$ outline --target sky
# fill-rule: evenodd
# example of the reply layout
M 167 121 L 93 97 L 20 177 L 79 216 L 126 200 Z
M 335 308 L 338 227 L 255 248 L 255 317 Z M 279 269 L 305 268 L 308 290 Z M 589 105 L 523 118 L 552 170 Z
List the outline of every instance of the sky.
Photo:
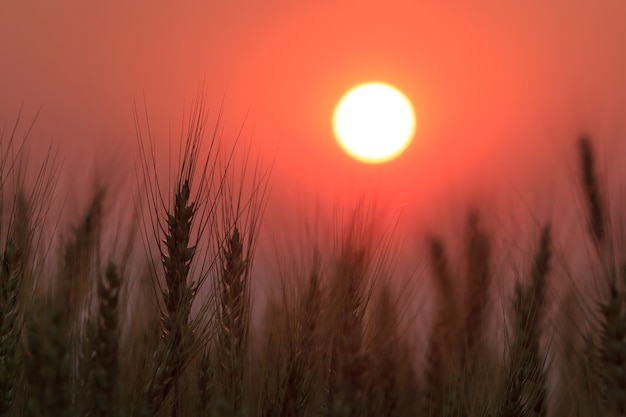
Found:
M 266 213 L 266 233 L 287 233 L 285 218 L 291 212 L 305 213 L 318 206 L 329 212 L 361 196 L 375 196 L 381 209 L 393 216 L 401 212 L 412 230 L 427 230 L 437 217 L 454 212 L 459 202 L 479 203 L 499 198 L 521 211 L 527 206 L 548 217 L 559 209 L 554 188 L 572 187 L 576 137 L 587 131 L 598 145 L 599 157 L 617 172 L 624 159 L 626 131 L 626 3 L 619 0 L 564 0 L 515 2 L 446 0 L 437 2 L 392 0 L 388 1 L 185 0 L 177 2 L 133 0 L 85 1 L 1 0 L 0 5 L 0 123 L 13 123 L 21 107 L 24 126 L 38 114 L 29 142 L 34 155 L 56 146 L 63 161 L 62 187 L 89 178 L 94 170 L 112 178 L 125 171 L 133 181 L 138 149 L 132 108 L 146 109 L 161 160 L 165 162 L 171 140 L 176 140 L 196 94 L 204 90 L 211 125 L 221 110 L 224 142 L 230 143 L 237 135 L 272 168 L 271 194 Z M 417 115 L 417 131 L 411 146 L 399 158 L 382 165 L 365 165 L 344 154 L 333 139 L 331 118 L 334 106 L 346 90 L 364 81 L 383 81 L 395 85 L 411 99 Z

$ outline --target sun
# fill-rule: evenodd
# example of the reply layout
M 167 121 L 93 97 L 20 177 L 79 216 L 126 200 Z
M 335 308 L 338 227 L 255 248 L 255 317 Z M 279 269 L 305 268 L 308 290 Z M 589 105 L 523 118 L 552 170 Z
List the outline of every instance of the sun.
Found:
M 408 146 L 412 140 L 415 132 L 416 124 L 415 112 L 410 101 L 401 91 L 389 84 L 380 82 L 369 82 L 358 85 L 347 91 L 337 104 L 333 116 L 333 130 L 338 143 L 344 151 L 354 158 L 362 162 L 375 164 L 389 161 L 400 155 Z

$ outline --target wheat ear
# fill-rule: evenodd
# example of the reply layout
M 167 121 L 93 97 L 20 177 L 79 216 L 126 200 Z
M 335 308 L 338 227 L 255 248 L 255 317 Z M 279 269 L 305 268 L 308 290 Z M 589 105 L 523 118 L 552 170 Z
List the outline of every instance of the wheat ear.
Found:
M 103 276 L 98 283 L 98 311 L 95 344 L 95 354 L 93 360 L 94 388 L 96 394 L 92 406 L 92 415 L 102 417 L 116 417 L 120 411 L 118 407 L 119 401 L 118 393 L 119 381 L 119 360 L 118 356 L 119 344 L 119 312 L 118 303 L 121 284 L 121 278 L 114 263 L 109 263 Z
M 544 365 L 540 348 L 540 324 L 543 314 L 545 299 L 546 278 L 550 269 L 550 263 L 552 256 L 550 227 L 546 226 L 542 231 L 539 248 L 535 256 L 531 272 L 531 280 L 529 288 L 525 288 L 517 281 L 514 304 L 514 332 L 505 384 L 505 392 L 502 403 L 498 412 L 498 417 L 507 417 L 530 416 L 543 417 L 547 415 L 546 400 L 546 387 Z
M 315 348 L 317 328 L 319 323 L 322 298 L 319 265 L 315 262 L 307 283 L 306 291 L 302 299 L 302 303 L 296 306 L 294 313 L 295 319 L 287 320 L 289 333 L 287 351 L 285 393 L 280 415 L 285 417 L 295 415 L 303 416 L 312 402 L 316 372 L 316 357 L 320 352 Z M 284 300 L 286 305 L 289 300 Z
M 480 341 L 485 326 L 486 314 L 491 277 L 490 265 L 491 259 L 491 246 L 489 238 L 482 229 L 478 213 L 473 211 L 469 213 L 467 224 L 467 246 L 466 250 L 467 274 L 466 304 L 467 308 L 465 324 L 462 333 L 461 365 L 464 370 L 473 364 L 472 360 Z
M 372 328 L 369 351 L 373 360 L 367 369 L 368 377 L 368 384 L 369 414 L 377 416 L 390 416 L 399 412 L 398 374 L 400 370 L 400 364 L 401 338 L 398 327 L 398 312 L 389 282 L 385 281 L 378 289 L 378 295 L 370 316 L 370 322 Z
M 451 414 L 455 408 L 451 387 L 453 367 L 456 358 L 453 349 L 457 344 L 454 338 L 457 319 L 457 304 L 448 260 L 443 242 L 438 238 L 432 237 L 429 242 L 430 249 L 429 254 L 431 266 L 435 280 L 438 304 L 434 323 L 430 334 L 425 366 L 425 376 L 422 386 L 422 411 L 425 416 L 446 416 Z
M 344 244 L 336 264 L 332 301 L 337 327 L 333 336 L 332 355 L 331 391 L 334 395 L 329 398 L 328 406 L 333 417 L 348 416 L 357 416 L 365 412 L 366 392 L 366 378 L 367 358 L 363 347 L 364 325 L 363 315 L 366 307 L 364 288 L 368 264 L 367 254 L 363 246 L 349 238 Z
M 13 405 L 15 398 L 15 392 L 22 369 L 18 365 L 21 361 L 18 348 L 22 332 L 23 298 L 19 296 L 24 284 L 26 266 L 31 243 L 31 230 L 28 205 L 23 194 L 19 193 L 16 197 L 16 204 L 13 211 L 0 267 L 0 415 L 7 414 Z
M 595 159 L 593 150 L 590 139 L 584 135 L 580 140 L 579 144 L 579 148 L 583 190 L 586 198 L 586 203 L 588 211 L 588 219 L 591 235 L 599 243 L 604 242 L 606 235 L 606 210 L 603 201 L 595 165 Z
M 146 394 L 148 403 L 146 413 L 153 414 L 160 408 L 168 395 L 172 390 L 177 391 L 177 380 L 185 365 L 185 336 L 188 332 L 190 311 L 194 293 L 193 289 L 187 282 L 191 262 L 195 252 L 194 247 L 190 246 L 190 234 L 195 204 L 190 199 L 190 188 L 188 179 L 180 182 L 174 197 L 174 205 L 173 212 L 167 212 L 167 228 L 165 232 L 165 247 L 161 249 L 161 258 L 165 274 L 165 287 L 162 292 L 165 305 L 162 315 L 162 346 L 155 354 L 154 359 L 157 367 L 153 379 L 149 383 Z M 173 404 L 176 411 L 177 404 Z
M 28 342 L 25 366 L 27 387 L 29 394 L 26 406 L 26 415 L 34 417 L 44 416 L 57 417 L 65 417 L 71 415 L 71 395 L 69 347 L 61 312 L 53 306 L 51 310 L 45 312 L 46 316 L 38 319 L 30 318 L 28 328 Z M 36 300 L 36 304 L 45 304 L 45 300 Z M 41 310 L 38 314 L 43 315 Z
M 234 225 L 232 233 L 222 253 L 223 266 L 218 285 L 220 293 L 218 300 L 219 322 L 219 335 L 217 352 L 221 375 L 220 376 L 223 391 L 222 395 L 233 413 L 237 413 L 242 406 L 243 374 L 243 366 L 246 360 L 246 352 L 250 314 L 250 287 L 248 278 L 249 264 L 248 260 L 244 258 L 244 246 L 238 228 Z
M 610 284 L 610 290 L 608 300 L 605 304 L 601 305 L 602 321 L 600 348 L 600 358 L 602 369 L 600 376 L 603 383 L 603 392 L 606 410 L 610 416 L 621 416 L 626 414 L 626 355 L 623 354 L 626 350 L 626 311 L 623 304 L 623 295 L 619 291 L 616 284 L 613 280 Z

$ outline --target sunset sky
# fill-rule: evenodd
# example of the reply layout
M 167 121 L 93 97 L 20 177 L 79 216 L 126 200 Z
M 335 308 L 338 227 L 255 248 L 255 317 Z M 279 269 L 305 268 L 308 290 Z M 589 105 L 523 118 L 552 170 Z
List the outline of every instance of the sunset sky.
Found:
M 86 177 L 101 156 L 120 160 L 132 177 L 137 147 L 133 117 L 133 104 L 146 102 L 152 131 L 163 154 L 168 152 L 168 138 L 178 139 L 181 123 L 202 84 L 206 92 L 211 124 L 223 105 L 225 141 L 231 140 L 243 125 L 243 140 L 273 168 L 268 221 L 295 206 L 313 203 L 330 206 L 360 194 L 373 193 L 391 212 L 403 210 L 418 217 L 463 198 L 482 198 L 538 188 L 538 200 L 550 194 L 551 183 L 572 173 L 575 138 L 583 131 L 598 139 L 600 157 L 616 170 L 626 160 L 626 3 L 619 0 L 583 1 L 560 0 L 515 2 L 489 1 L 386 1 L 186 0 L 178 2 L 111 0 L 105 2 L 21 0 L 0 1 L 0 122 L 13 123 L 22 105 L 25 125 L 41 110 L 30 139 L 32 148 L 58 146 L 69 177 Z M 345 91 L 363 81 L 383 81 L 395 85 L 410 98 L 417 114 L 417 131 L 412 145 L 397 159 L 382 165 L 366 165 L 349 158 L 334 142 L 331 123 L 333 108 Z

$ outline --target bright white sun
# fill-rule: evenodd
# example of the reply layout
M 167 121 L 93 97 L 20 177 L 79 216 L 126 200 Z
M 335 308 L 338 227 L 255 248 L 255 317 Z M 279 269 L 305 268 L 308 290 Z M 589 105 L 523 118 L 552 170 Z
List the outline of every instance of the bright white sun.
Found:
M 396 88 L 388 84 L 379 82 L 371 82 L 358 85 L 347 92 L 338 103 L 335 109 L 333 117 L 333 128 L 335 136 L 340 146 L 350 155 L 356 159 L 368 163 L 380 163 L 389 161 L 402 153 L 410 143 L 415 132 L 416 123 L 414 110 L 408 98 Z

